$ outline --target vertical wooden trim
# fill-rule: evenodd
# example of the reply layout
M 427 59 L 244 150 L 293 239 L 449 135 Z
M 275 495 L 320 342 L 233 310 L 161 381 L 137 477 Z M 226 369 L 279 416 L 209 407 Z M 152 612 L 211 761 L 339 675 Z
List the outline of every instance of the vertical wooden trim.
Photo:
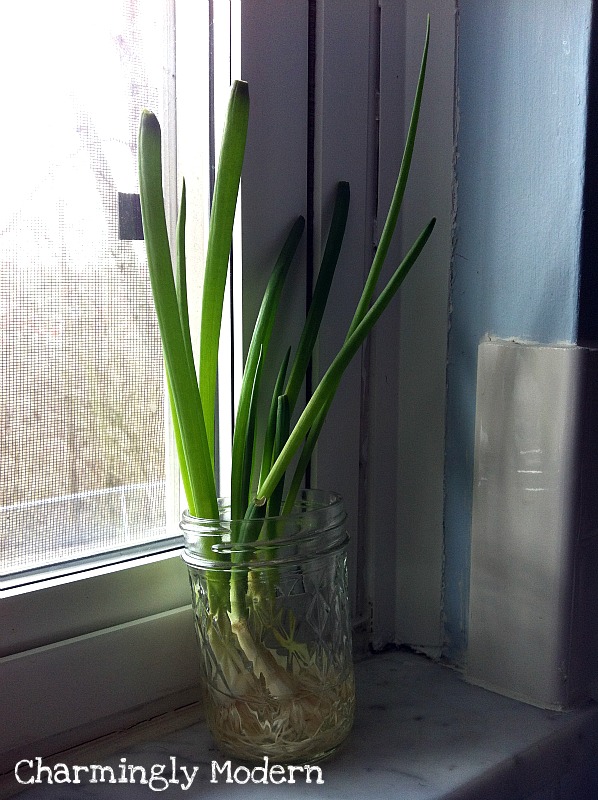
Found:
M 431 38 L 426 84 L 411 174 L 396 235 L 386 264 L 386 276 L 432 216 L 437 216 L 437 227 L 420 260 L 403 285 L 397 302 L 380 321 L 371 339 L 369 439 L 368 514 L 373 646 L 381 647 L 392 641 L 439 653 L 442 637 L 441 614 L 443 554 L 444 432 L 446 381 L 446 343 L 451 236 L 453 149 L 454 50 L 454 6 L 441 2 L 424 3 L 416 0 L 403 4 L 380 0 L 381 13 L 378 226 L 383 224 L 398 171 L 418 73 L 428 10 L 431 16 Z

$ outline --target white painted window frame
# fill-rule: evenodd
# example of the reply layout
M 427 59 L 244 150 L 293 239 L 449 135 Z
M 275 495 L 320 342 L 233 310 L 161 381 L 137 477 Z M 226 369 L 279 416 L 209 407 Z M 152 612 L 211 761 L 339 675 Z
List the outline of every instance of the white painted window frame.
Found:
M 400 163 L 421 56 L 427 11 L 432 17 L 431 45 L 419 134 L 401 220 L 384 270 L 387 277 L 432 215 L 438 224 L 421 260 L 343 379 L 313 462 L 313 482 L 341 493 L 346 504 L 351 542 L 350 560 L 352 608 L 357 643 L 381 648 L 390 643 L 405 643 L 436 654 L 442 643 L 443 518 L 446 361 L 452 228 L 453 132 L 455 56 L 455 5 L 441 0 L 358 0 L 317 0 L 316 28 L 313 252 L 319 252 L 325 240 L 337 180 L 351 182 L 351 210 L 328 313 L 321 331 L 315 369 L 323 370 L 342 344 L 389 204 Z M 243 257 L 244 308 L 250 321 L 256 313 L 257 286 L 263 286 L 267 277 L 262 265 L 270 262 L 285 226 L 305 209 L 307 132 L 306 109 L 308 3 L 247 2 L 245 28 L 251 32 L 243 50 L 243 75 L 249 80 L 253 114 L 245 172 Z M 301 322 L 305 289 L 302 272 L 290 280 L 285 317 Z M 264 29 L 281 31 L 278 36 L 263 36 Z M 379 68 L 380 99 L 375 94 Z
M 403 640 L 432 649 L 440 644 L 440 607 L 442 548 L 442 476 L 445 347 L 450 253 L 450 181 L 452 176 L 453 12 L 440 2 L 380 0 L 318 0 L 316 22 L 313 237 L 316 254 L 326 235 L 336 181 L 349 180 L 353 191 L 349 224 L 332 299 L 335 306 L 322 331 L 315 369 L 325 366 L 344 338 L 371 257 L 375 230 L 375 199 L 379 197 L 378 215 L 385 212 L 398 166 L 405 129 L 405 107 L 411 103 L 428 9 L 433 15 L 432 47 L 420 137 L 397 248 L 434 213 L 441 219 L 440 234 L 430 243 L 419 278 L 407 285 L 361 358 L 354 361 L 342 384 L 314 462 L 313 483 L 342 492 L 350 519 L 353 614 L 362 645 L 371 636 L 376 646 Z M 36 744 L 36 755 L 59 750 L 197 698 L 195 647 L 186 573 L 178 557 L 152 556 L 133 566 L 121 564 L 0 600 L 4 649 L 0 656 L 0 699 L 5 719 L 11 719 L 0 741 L 0 771 L 10 769 L 14 755 Z M 235 282 L 235 298 L 251 321 L 269 268 L 291 221 L 306 208 L 308 3 L 280 3 L 276 0 L 214 1 L 214 10 L 232 19 L 230 42 L 242 36 L 241 61 L 232 64 L 231 74 L 250 80 L 252 115 L 241 200 L 243 212 L 242 279 Z M 209 53 L 193 33 L 198 14 L 207 14 L 208 4 L 176 0 L 177 33 L 177 122 L 178 166 L 165 179 L 171 192 L 186 172 L 190 204 L 197 188 L 187 176 L 204 174 L 207 165 L 198 152 L 197 138 L 184 133 L 197 119 L 208 96 L 196 82 Z M 305 276 L 299 268 L 287 287 L 287 313 L 299 330 L 305 306 Z M 380 130 L 375 129 L 378 101 L 373 80 L 378 53 L 372 50 L 379 12 L 382 16 Z M 421 394 L 426 398 L 425 447 L 412 434 L 412 412 L 422 426 Z M 414 479 L 412 459 L 418 464 L 437 458 L 435 474 Z M 249 336 L 246 329 L 227 345 L 238 355 Z M 378 138 L 383 169 L 374 182 Z M 426 507 L 425 521 L 412 517 L 413 508 Z M 201 227 L 190 252 L 202 252 Z M 215 73 L 217 88 L 232 76 Z M 416 335 L 409 330 L 412 315 L 418 316 Z M 405 375 L 411 364 L 419 364 L 417 374 Z M 390 253 L 389 264 L 397 264 L 398 250 Z M 176 520 L 179 507 L 174 502 L 170 518 Z M 425 593 L 418 580 L 425 571 Z

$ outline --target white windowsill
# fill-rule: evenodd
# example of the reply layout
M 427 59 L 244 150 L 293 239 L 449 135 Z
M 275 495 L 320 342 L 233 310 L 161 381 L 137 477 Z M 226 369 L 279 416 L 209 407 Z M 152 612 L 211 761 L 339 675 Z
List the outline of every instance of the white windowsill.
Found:
M 598 796 L 598 705 L 593 703 L 579 710 L 563 713 L 540 710 L 466 684 L 458 673 L 414 654 L 399 652 L 369 657 L 357 665 L 358 709 L 353 733 L 341 752 L 321 765 L 325 784 L 304 784 L 296 774 L 296 785 L 283 784 L 270 791 L 278 798 L 400 798 L 404 800 L 544 800 L 584 800 Z M 199 767 L 190 790 L 182 792 L 182 785 L 170 785 L 160 796 L 263 797 L 264 786 L 227 784 L 223 775 L 217 784 L 210 783 L 212 760 L 222 765 L 226 760 L 215 748 L 203 723 L 195 721 L 197 707 L 190 707 L 178 713 L 74 751 L 55 760 L 81 765 L 96 763 L 117 767 L 123 757 L 129 765 L 167 764 L 169 775 L 171 755 L 179 765 Z M 27 800 L 79 797 L 148 798 L 154 794 L 147 785 L 98 785 L 42 785 L 20 795 Z M 0 796 L 19 789 L 13 776 L 8 776 L 0 786 Z M 22 757 L 35 758 L 35 752 Z

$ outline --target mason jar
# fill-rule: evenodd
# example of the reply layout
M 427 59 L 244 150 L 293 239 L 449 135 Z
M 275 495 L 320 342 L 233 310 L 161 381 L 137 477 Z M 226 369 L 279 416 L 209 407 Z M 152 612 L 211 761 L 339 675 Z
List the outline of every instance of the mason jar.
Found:
M 332 754 L 348 735 L 353 722 L 355 699 L 346 557 L 348 540 L 343 504 L 339 495 L 315 490 L 303 490 L 290 514 L 253 521 L 231 520 L 228 502 L 220 502 L 220 520 L 200 519 L 185 513 L 180 524 L 185 538 L 184 559 L 188 567 L 199 650 L 200 673 L 208 727 L 223 754 L 258 763 L 266 755 L 273 763 L 314 763 Z

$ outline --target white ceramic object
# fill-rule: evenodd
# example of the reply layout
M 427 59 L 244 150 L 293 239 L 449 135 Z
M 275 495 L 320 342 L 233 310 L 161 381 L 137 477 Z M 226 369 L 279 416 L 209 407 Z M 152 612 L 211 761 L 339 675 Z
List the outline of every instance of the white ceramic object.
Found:
M 479 346 L 478 361 L 468 655 L 466 673 L 469 681 L 541 707 L 563 710 L 591 696 L 598 678 L 598 351 L 576 346 L 547 346 L 506 341 L 485 341 Z

